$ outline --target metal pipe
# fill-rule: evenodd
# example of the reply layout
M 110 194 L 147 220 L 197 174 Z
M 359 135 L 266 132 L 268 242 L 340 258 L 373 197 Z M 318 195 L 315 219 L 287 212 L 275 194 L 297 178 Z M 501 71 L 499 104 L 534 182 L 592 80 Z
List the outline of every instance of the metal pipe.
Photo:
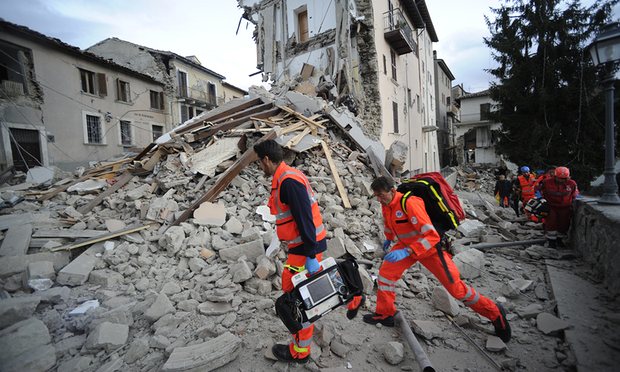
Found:
M 413 333 L 411 329 L 409 324 L 402 314 L 399 310 L 394 316 L 396 321 L 399 325 L 402 331 L 404 337 L 409 345 L 415 356 L 415 358 L 423 372 L 434 372 L 435 370 L 432 366 L 430 361 L 428 357 Z
M 492 363 L 494 367 L 498 369 L 500 371 L 504 370 L 504 368 L 494 360 L 492 359 L 490 355 L 483 350 L 461 327 L 454 321 L 452 317 L 447 314 L 444 315 L 448 318 L 448 319 L 466 338 L 484 357 Z

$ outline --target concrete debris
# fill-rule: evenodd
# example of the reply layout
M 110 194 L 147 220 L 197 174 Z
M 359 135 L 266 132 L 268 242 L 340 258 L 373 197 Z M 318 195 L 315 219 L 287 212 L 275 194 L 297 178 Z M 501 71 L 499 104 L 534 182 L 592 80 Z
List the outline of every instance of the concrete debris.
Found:
M 486 349 L 493 352 L 497 352 L 505 350 L 507 347 L 506 345 L 499 337 L 495 336 L 490 336 L 487 338 L 486 345 Z
M 35 318 L 30 318 L 16 323 L 0 331 L 0 364 L 2 367 L 2 371 L 46 371 L 51 368 L 56 364 L 56 351 L 54 347 L 50 345 L 51 339 L 47 326 L 41 321 Z
M 536 317 L 536 324 L 538 329 L 542 332 L 547 335 L 557 335 L 561 331 L 571 327 L 569 323 L 558 318 L 548 313 L 539 313 Z
M 126 185 L 108 194 L 78 186 L 66 191 L 71 179 L 44 192 L 23 183 L 13 190 L 0 189 L 0 197 L 24 196 L 25 201 L 0 211 L 0 284 L 0 337 L 15 325 L 36 320 L 40 323 L 19 330 L 27 336 L 39 335 L 34 352 L 0 356 L 3 371 L 7 360 L 14 370 L 104 371 L 121 370 L 248 370 L 288 370 L 289 366 L 262 357 L 274 341 L 283 341 L 289 334 L 274 312 L 274 301 L 281 294 L 286 249 L 273 230 L 275 219 L 267 206 L 272 180 L 238 150 L 251 148 L 258 136 L 278 127 L 292 151 L 285 150 L 286 161 L 306 173 L 319 203 L 327 233 L 328 249 L 324 256 L 359 259 L 366 302 L 360 312 L 373 311 L 376 301 L 376 278 L 384 255 L 381 246 L 384 239 L 380 205 L 369 188 L 374 177 L 402 166 L 403 144 L 395 144 L 388 152 L 388 168 L 383 145 L 363 134 L 364 123 L 345 109 L 328 105 L 321 97 L 337 87 L 334 79 L 319 80 L 323 66 L 317 65 L 300 89 L 321 92 L 315 98 L 293 91 L 300 81 L 296 81 L 278 97 L 257 87 L 250 90 L 260 94 L 197 116 L 171 134 L 153 150 L 136 159 L 126 158 L 98 164 L 81 174 L 110 174 L 110 181 L 90 177 L 107 191 L 108 185 L 131 176 Z M 556 334 L 543 312 L 553 308 L 555 297 L 546 281 L 540 259 L 567 257 L 558 251 L 539 246 L 508 247 L 474 250 L 471 244 L 537 239 L 543 236 L 538 224 L 528 224 L 510 209 L 496 207 L 492 193 L 493 173 L 488 167 L 468 165 L 441 170 L 454 185 L 469 219 L 450 232 L 455 263 L 463 279 L 480 293 L 505 305 L 516 342 L 510 342 L 506 365 L 526 370 L 548 370 L 550 365 L 567 369 L 576 364 L 567 344 L 552 337 L 535 337 L 532 332 Z M 444 319 L 444 312 L 457 318 L 479 342 L 491 325 L 451 297 L 428 270 L 417 263 L 396 284 L 398 310 L 418 318 L 412 325 L 436 356 L 451 355 L 437 358 L 438 370 L 450 370 L 455 364 L 471 371 L 479 367 L 480 360 L 461 356 L 467 343 Z M 413 359 L 391 331 L 369 327 L 358 319 L 348 321 L 341 307 L 316 322 L 309 369 L 369 371 L 394 369 L 413 370 Z M 142 230 L 68 251 L 48 252 L 50 248 L 74 244 L 101 234 L 122 230 L 129 226 L 146 226 Z M 337 189 L 330 164 L 322 149 L 306 151 L 318 137 L 327 145 L 344 190 Z M 226 150 L 226 161 L 215 160 L 215 154 L 199 162 L 196 154 L 212 154 L 225 142 L 235 143 Z M 488 350 L 502 350 L 501 345 L 489 338 Z M 276 108 L 273 103 L 296 108 L 294 112 Z M 345 194 L 352 208 L 343 208 Z M 205 165 L 209 166 L 196 174 L 191 171 Z M 342 35 L 351 27 L 344 21 Z M 343 76 L 340 83 L 353 77 Z
M 203 343 L 198 344 L 185 347 L 178 347 L 173 350 L 171 355 L 162 367 L 162 372 L 190 371 L 194 370 L 207 371 L 211 371 L 226 365 L 238 357 L 241 347 L 241 339 L 228 331 L 220 336 Z
M 102 189 L 107 186 L 107 182 L 104 180 L 96 181 L 98 180 L 88 180 L 81 182 L 77 183 L 71 186 L 67 190 L 67 192 L 90 192 Z
M 50 184 L 53 180 L 55 171 L 52 169 L 45 167 L 38 167 L 38 166 L 29 169 L 26 176 L 26 182 L 36 185 Z

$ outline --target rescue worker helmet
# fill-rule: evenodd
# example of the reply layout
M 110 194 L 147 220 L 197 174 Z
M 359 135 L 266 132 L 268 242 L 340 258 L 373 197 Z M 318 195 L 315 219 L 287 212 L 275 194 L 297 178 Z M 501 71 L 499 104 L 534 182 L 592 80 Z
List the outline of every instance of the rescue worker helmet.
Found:
M 555 170 L 555 176 L 558 178 L 568 179 L 570 176 L 570 172 L 568 168 L 566 167 L 557 167 Z
M 525 173 L 529 173 L 530 172 L 530 168 L 527 166 L 523 166 L 520 168 L 521 172 Z

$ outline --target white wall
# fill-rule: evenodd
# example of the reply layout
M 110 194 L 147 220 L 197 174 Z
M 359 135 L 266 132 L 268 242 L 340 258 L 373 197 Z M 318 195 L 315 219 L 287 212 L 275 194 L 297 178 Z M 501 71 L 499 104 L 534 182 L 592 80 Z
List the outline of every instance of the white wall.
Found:
M 334 1 L 318 0 L 287 0 L 288 28 L 288 37 L 290 37 L 294 34 L 297 35 L 297 19 L 296 10 L 305 5 L 308 13 L 308 19 L 309 39 L 320 33 L 336 28 L 336 23 L 335 6 Z

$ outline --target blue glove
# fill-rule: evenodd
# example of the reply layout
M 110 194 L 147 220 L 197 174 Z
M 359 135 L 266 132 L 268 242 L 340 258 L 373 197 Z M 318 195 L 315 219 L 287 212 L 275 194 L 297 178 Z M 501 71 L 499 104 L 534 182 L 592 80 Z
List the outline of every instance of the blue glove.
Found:
M 398 249 L 392 251 L 385 255 L 385 260 L 392 263 L 400 261 L 408 257 L 410 254 L 407 249 Z
M 383 243 L 383 251 L 386 252 L 388 251 L 390 246 L 392 243 L 392 241 L 386 239 Z
M 319 271 L 320 267 L 320 265 L 317 259 L 308 257 L 307 256 L 305 264 L 305 267 L 309 274 L 311 275 Z

